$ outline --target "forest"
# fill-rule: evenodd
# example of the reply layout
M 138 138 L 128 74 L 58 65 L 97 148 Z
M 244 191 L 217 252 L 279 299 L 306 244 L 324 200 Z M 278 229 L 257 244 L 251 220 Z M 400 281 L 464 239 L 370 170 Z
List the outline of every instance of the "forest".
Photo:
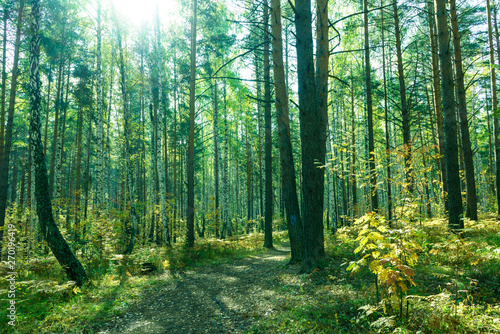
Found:
M 500 66 L 500 38 L 497 15 L 500 6 L 492 0 L 202 0 L 0 0 L 0 309 L 0 333 L 500 333 L 500 141 L 497 70 Z

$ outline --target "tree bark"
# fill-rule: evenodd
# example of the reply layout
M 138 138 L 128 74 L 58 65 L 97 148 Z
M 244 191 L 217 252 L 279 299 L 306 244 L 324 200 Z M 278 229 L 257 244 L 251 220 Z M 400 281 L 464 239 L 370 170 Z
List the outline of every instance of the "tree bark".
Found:
M 103 135 L 103 123 L 102 100 L 102 81 L 101 58 L 101 0 L 98 0 L 97 7 L 97 37 L 96 64 L 96 120 L 96 165 L 96 205 L 98 214 L 104 208 L 105 198 L 105 182 L 104 155 L 103 144 L 104 140 Z
M 326 142 L 326 122 L 325 115 L 319 107 L 318 102 L 318 94 L 313 55 L 311 0 L 295 0 L 295 16 L 298 82 L 300 127 L 302 159 L 302 188 L 304 203 L 303 221 L 304 227 L 304 251 L 301 271 L 309 273 L 320 266 L 320 262 L 325 258 L 323 224 L 324 176 L 324 169 L 319 167 L 325 164 Z M 318 0 L 318 7 L 319 21 L 324 22 L 322 15 L 326 14 L 327 2 L 323 0 Z M 324 67 L 319 66 L 318 71 L 328 71 Z M 321 73 L 318 78 L 322 77 L 325 73 Z
M 445 156 L 445 147 L 442 102 L 442 98 L 440 82 L 440 74 L 438 52 L 436 28 L 436 24 L 434 6 L 432 5 L 432 1 L 426 1 L 427 7 L 429 30 L 431 49 L 432 73 L 434 97 L 435 117 L 437 125 L 438 133 L 440 172 L 441 172 L 442 192 L 442 196 L 446 213 L 448 211 L 447 186 L 447 180 Z
M 391 160 L 390 137 L 389 129 L 388 110 L 387 85 L 386 70 L 385 49 L 384 26 L 384 16 L 383 9 L 381 9 L 381 29 L 382 49 L 382 62 L 383 76 L 384 98 L 384 113 L 385 135 L 386 162 L 387 182 L 387 219 L 390 227 L 392 227 L 393 213 L 393 206 L 391 178 Z M 383 0 L 381 0 L 381 8 L 383 7 Z
M 272 148 L 271 125 L 271 103 L 270 80 L 269 39 L 269 9 L 268 0 L 264 0 L 264 11 L 263 15 L 264 27 L 264 55 L 264 100 L 264 117 L 265 139 L 265 208 L 264 231 L 264 248 L 273 248 L 272 229 L 273 207 L 272 171 Z
M 13 126 L 15 107 L 15 101 L 17 89 L 18 70 L 21 32 L 23 18 L 24 0 L 20 0 L 18 14 L 16 36 L 12 74 L 11 81 L 10 95 L 8 111 L 7 124 L 5 131 L 5 138 L 0 149 L 0 255 L 2 250 L 5 219 L 7 206 L 8 188 L 9 171 L 12 142 Z
M 194 143 L 195 111 L 196 67 L 196 45 L 197 9 L 197 0 L 193 0 L 192 4 L 193 14 L 191 25 L 191 40 L 190 71 L 190 101 L 189 124 L 188 154 L 187 167 L 187 212 L 186 210 L 187 217 L 186 244 L 189 248 L 194 246 L 194 206 L 195 202 L 194 193 Z
M 492 95 L 493 105 L 492 109 L 493 119 L 493 140 L 495 156 L 495 186 L 496 190 L 497 210 L 498 214 L 500 214 L 500 137 L 500 131 L 498 117 L 499 119 L 498 110 L 498 104 L 497 100 L 495 68 L 494 50 L 492 34 L 491 9 L 489 0 L 487 0 L 488 31 L 490 50 L 491 85 L 492 89 Z M 499 42 L 498 33 L 496 35 L 497 43 Z M 500 57 L 498 60 L 500 65 Z M 500 50 L 498 55 L 500 56 Z
M 465 90 L 461 51 L 460 38 L 457 19 L 456 4 L 455 0 L 449 0 L 450 6 L 451 25 L 453 36 L 455 70 L 455 74 L 458 97 L 458 109 L 460 124 L 460 129 L 462 145 L 467 195 L 466 200 L 466 217 L 477 221 L 478 217 L 477 210 L 477 204 L 476 187 L 474 171 L 473 154 L 471 146 L 468 122 L 466 99 L 466 94 Z
M 129 140 L 129 112 L 128 97 L 126 83 L 126 77 L 124 59 L 121 32 L 118 26 L 117 31 L 118 42 L 121 82 L 121 87 L 123 106 L 124 134 L 125 156 L 125 169 L 127 188 L 130 204 L 130 217 L 132 221 L 132 228 L 129 242 L 124 252 L 126 254 L 131 254 L 135 245 L 136 238 L 138 227 L 138 222 L 135 203 L 135 196 L 133 188 L 133 176 L 132 167 L 130 159 L 132 153 L 131 150 Z
M 407 190 L 411 193 L 413 193 L 414 185 L 412 159 L 412 152 L 411 131 L 410 124 L 411 120 L 410 116 L 410 112 L 407 105 L 405 80 L 401 44 L 398 10 L 397 0 L 393 0 L 393 12 L 395 31 L 397 61 L 400 97 L 402 121 L 402 126 L 404 149 L 405 170 L 406 186 Z
M 287 91 L 284 71 L 281 20 L 281 7 L 280 0 L 271 0 L 272 53 L 273 63 L 273 69 L 276 103 L 276 113 L 278 133 L 282 183 L 283 187 L 283 194 L 286 212 L 287 226 L 288 226 L 291 252 L 290 264 L 302 260 L 302 254 L 303 230 L 298 201 L 292 143 L 289 119 L 289 113 Z
M 463 228 L 463 222 L 460 218 L 462 214 L 462 206 L 459 171 L 458 158 L 457 130 L 455 104 L 453 73 L 446 13 L 446 0 L 436 0 L 436 16 L 439 47 L 439 53 L 441 72 L 441 85 L 443 105 L 445 140 L 445 155 L 447 174 L 448 202 L 448 213 L 449 227 L 455 229 Z
M 47 242 L 54 255 L 70 279 L 75 281 L 78 285 L 82 285 L 88 278 L 82 265 L 72 252 L 65 240 L 62 236 L 54 220 L 49 192 L 47 175 L 41 137 L 40 113 L 41 109 L 41 83 L 39 69 L 40 39 L 39 30 L 40 11 L 39 0 L 32 0 L 31 20 L 30 63 L 30 142 L 33 147 L 32 154 L 32 158 L 34 162 L 36 171 L 35 178 L 36 195 L 37 205 L 37 212 L 40 219 L 40 226 L 42 234 Z
M 9 10 L 7 9 L 7 5 L 4 5 L 3 16 L 3 40 L 2 63 L 2 73 L 1 92 L 0 103 L 1 103 L 0 126 L 0 149 L 3 149 L 4 145 L 5 125 L 5 103 L 6 93 L 5 95 L 6 87 L 6 80 L 7 76 L 6 71 L 6 63 L 7 57 L 6 59 L 7 39 L 7 23 L 9 14 Z M 2 159 L 3 152 L 0 151 L 0 159 Z
M 371 87 L 371 76 L 370 53 L 369 34 L 368 9 L 367 0 L 363 0 L 364 20 L 364 44 L 365 66 L 366 101 L 368 130 L 369 169 L 370 177 L 371 206 L 373 211 L 378 212 L 378 207 L 377 182 L 374 139 L 373 118 L 373 107 Z

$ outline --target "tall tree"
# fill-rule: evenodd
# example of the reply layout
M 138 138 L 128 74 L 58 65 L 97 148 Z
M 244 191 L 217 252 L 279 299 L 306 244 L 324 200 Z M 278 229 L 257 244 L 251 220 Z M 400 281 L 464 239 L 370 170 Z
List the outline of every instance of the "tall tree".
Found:
M 279 143 L 280 160 L 284 202 L 286 210 L 286 216 L 289 234 L 291 254 L 290 264 L 302 260 L 302 242 L 303 234 L 296 185 L 296 179 L 291 138 L 287 92 L 284 69 L 283 56 L 281 14 L 281 7 L 280 0 L 271 0 L 272 53 L 273 63 L 273 69 L 276 104 L 276 113 Z
M 156 145 L 157 173 L 159 181 L 160 191 L 160 204 L 164 241 L 166 246 L 170 246 L 170 237 L 168 229 L 167 204 L 166 201 L 166 167 L 165 169 L 167 159 L 166 155 L 167 153 L 165 145 L 161 145 L 166 143 L 165 136 L 165 124 L 164 120 L 165 116 L 164 104 L 162 90 L 162 68 L 161 63 L 162 61 L 160 23 L 158 14 L 157 18 L 155 35 L 157 39 L 156 44 L 155 60 L 157 76 L 157 82 L 158 88 L 156 92 L 157 96 L 156 100 L 159 101 L 155 104 L 158 106 L 156 122 L 159 128 L 156 140 Z M 162 147 L 164 148 L 165 155 L 162 155 Z
M 391 180 L 391 160 L 390 137 L 389 129 L 388 110 L 387 81 L 386 74 L 385 44 L 384 31 L 384 14 L 383 9 L 381 9 L 381 28 L 382 50 L 382 65 L 383 76 L 384 98 L 384 112 L 385 134 L 386 163 L 387 179 L 387 217 L 390 227 L 392 227 L 393 213 L 393 202 Z M 381 8 L 384 7 L 383 0 L 381 0 Z
M 368 132 L 369 165 L 371 200 L 371 206 L 373 211 L 378 211 L 377 179 L 376 171 L 374 137 L 373 114 L 373 107 L 371 87 L 371 76 L 370 53 L 369 33 L 368 10 L 368 0 L 363 0 L 364 22 L 364 44 L 365 66 L 366 103 Z
M 470 138 L 467 111 L 467 105 L 462 62 L 460 36 L 458 28 L 458 21 L 457 17 L 456 4 L 455 0 L 449 0 L 450 4 L 451 27 L 453 36 L 453 44 L 456 82 L 458 102 L 458 111 L 460 123 L 460 130 L 462 147 L 463 153 L 466 184 L 466 216 L 473 220 L 478 220 L 477 209 L 477 204 L 476 185 L 474 171 L 473 155 Z
M 446 212 L 448 209 L 447 195 L 446 168 L 444 154 L 444 124 L 442 106 L 442 98 L 440 82 L 440 75 L 436 27 L 435 12 L 433 2 L 432 0 L 427 0 L 426 2 L 427 16 L 431 49 L 432 75 L 432 80 L 434 101 L 435 117 L 438 131 L 439 160 L 438 158 L 442 187 L 442 195 Z
M 302 187 L 304 207 L 303 218 L 304 229 L 302 272 L 311 272 L 319 266 L 319 262 L 324 259 L 323 207 L 324 191 L 324 171 L 321 167 L 325 164 L 326 144 L 326 115 L 320 109 L 318 103 L 318 94 L 313 55 L 311 0 L 296 0 L 295 5 L 295 17 L 299 106 L 300 129 L 302 158 Z M 317 0 L 319 18 L 318 22 L 324 22 L 323 15 L 327 13 L 327 0 Z M 321 66 L 319 70 L 325 69 Z
M 264 229 L 265 233 L 264 240 L 264 247 L 269 248 L 273 248 L 272 231 L 273 201 L 272 176 L 272 148 L 271 125 L 271 107 L 270 76 L 269 43 L 269 9 L 268 0 L 264 0 L 263 23 L 264 21 L 264 55 L 264 113 L 265 145 L 265 214 Z
M 495 63 L 493 39 L 493 35 L 490 0 L 487 0 L 486 5 L 487 3 L 488 34 L 490 53 L 490 74 L 492 97 L 493 123 L 493 140 L 495 156 L 495 180 L 496 190 L 497 210 L 500 214 L 500 141 L 499 136 L 500 136 L 498 108 L 497 93 Z M 499 63 L 500 63 L 500 58 L 498 59 Z
M 88 278 L 83 267 L 71 250 L 69 246 L 61 234 L 54 220 L 49 192 L 48 180 L 44 154 L 42 145 L 40 115 L 41 111 L 41 93 L 40 66 L 39 62 L 40 52 L 40 35 L 39 31 L 40 19 L 40 7 L 39 0 L 32 0 L 31 4 L 30 33 L 31 31 L 30 50 L 30 79 L 29 83 L 30 103 L 30 134 L 29 139 L 30 143 L 33 147 L 32 154 L 32 158 L 35 168 L 35 181 L 37 208 L 37 212 L 40 222 L 41 233 L 58 261 L 63 268 L 70 279 L 75 281 L 78 285 L 82 285 Z
M 194 246 L 194 206 L 195 202 L 194 185 L 194 142 L 195 112 L 196 66 L 196 45 L 197 9 L 197 0 L 193 0 L 192 5 L 192 13 L 193 13 L 191 25 L 191 43 L 190 66 L 190 83 L 189 114 L 189 132 L 188 145 L 187 168 L 187 209 L 186 213 L 187 217 L 186 244 L 189 248 Z
M 133 185 L 133 174 L 131 160 L 131 155 L 132 155 L 129 136 L 130 126 L 129 124 L 130 120 L 129 110 L 128 91 L 125 67 L 124 53 L 122 43 L 122 36 L 121 27 L 116 28 L 119 56 L 120 84 L 122 96 L 123 108 L 123 122 L 124 144 L 125 166 L 125 174 L 127 187 L 125 192 L 128 192 L 128 199 L 130 203 L 130 218 L 132 222 L 132 226 L 130 240 L 125 250 L 124 254 L 130 254 L 134 250 L 138 227 L 138 220 L 136 211 L 135 196 Z
M 398 76 L 399 82 L 400 103 L 402 119 L 402 126 L 404 150 L 405 168 L 406 186 L 409 192 L 413 192 L 414 182 L 413 177 L 412 154 L 411 129 L 410 126 L 411 119 L 406 96 L 406 89 L 403 60 L 402 55 L 401 38 L 397 0 L 393 0 L 393 13 L 395 32 L 396 51 L 397 59 Z
M 450 228 L 463 228 L 463 220 L 460 219 L 462 214 L 462 204 L 460 182 L 458 158 L 457 130 L 455 104 L 455 93 L 453 77 L 453 68 L 452 63 L 446 12 L 446 0 L 435 0 L 437 29 L 439 46 L 439 53 L 441 72 L 441 85 L 443 106 L 445 141 L 445 155 L 447 174 L 448 202 L 448 219 Z
M 96 149 L 96 195 L 97 203 L 96 201 L 97 210 L 102 210 L 105 202 L 105 173 L 104 165 L 103 134 L 102 90 L 102 84 L 101 55 L 101 34 L 102 30 L 101 15 L 101 0 L 98 0 L 97 7 L 97 37 L 96 64 L 96 134 L 97 138 Z
M 0 254 L 2 249 L 3 233 L 3 229 L 5 222 L 6 211 L 7 207 L 8 189 L 9 169 L 12 143 L 13 127 L 15 107 L 15 103 L 17 88 L 18 70 L 21 34 L 24 6 L 24 0 L 20 0 L 19 4 L 14 55 L 13 67 L 12 72 L 10 94 L 8 112 L 7 123 L 4 136 L 0 148 Z

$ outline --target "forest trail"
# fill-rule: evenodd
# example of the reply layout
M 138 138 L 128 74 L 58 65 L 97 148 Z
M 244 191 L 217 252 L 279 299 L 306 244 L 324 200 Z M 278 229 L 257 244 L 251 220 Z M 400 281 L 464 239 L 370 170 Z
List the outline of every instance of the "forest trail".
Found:
M 165 285 L 158 289 L 147 293 L 141 300 L 126 313 L 108 323 L 105 329 L 96 332 L 102 334 L 135 333 L 139 334 L 152 333 L 243 333 L 252 327 L 255 317 L 265 316 L 273 312 L 274 306 L 270 298 L 275 292 L 273 287 L 280 272 L 284 273 L 297 272 L 298 266 L 285 266 L 285 262 L 290 256 L 290 250 L 288 246 L 275 246 L 275 249 L 264 251 L 246 258 L 238 259 L 233 259 L 225 263 L 189 269 L 173 273 L 165 274 Z

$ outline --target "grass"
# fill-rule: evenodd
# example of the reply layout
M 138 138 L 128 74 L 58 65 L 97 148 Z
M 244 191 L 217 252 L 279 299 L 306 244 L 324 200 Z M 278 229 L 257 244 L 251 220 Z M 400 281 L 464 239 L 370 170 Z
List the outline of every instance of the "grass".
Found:
M 262 251 L 263 236 L 257 233 L 242 237 L 235 237 L 230 240 L 199 240 L 193 249 L 188 249 L 179 243 L 169 249 L 153 246 L 138 247 L 131 256 L 105 253 L 102 259 L 88 251 L 81 258 L 85 259 L 84 264 L 91 279 L 90 283 L 80 288 L 66 281 L 64 274 L 53 256 L 41 256 L 35 259 L 18 259 L 19 275 L 16 279 L 16 324 L 14 328 L 8 325 L 6 320 L 0 323 L 0 333 L 91 333 L 94 328 L 104 324 L 111 319 L 122 314 L 133 304 L 150 291 L 170 282 L 174 284 L 173 272 L 186 268 L 218 263 L 247 256 Z M 0 291 L 0 319 L 7 319 L 7 289 Z M 147 275 L 142 271 L 144 263 L 154 264 L 155 274 Z M 0 286 L 7 287 L 6 276 L 2 275 L 0 279 Z M 280 240 L 287 236 L 282 233 L 276 235 Z M 1 269 L 7 272 L 4 264 Z
M 388 297 L 385 311 L 381 304 L 376 304 L 374 276 L 366 267 L 351 275 L 345 269 L 348 263 L 362 258 L 360 254 L 354 254 L 359 227 L 355 226 L 340 229 L 336 235 L 327 235 L 325 241 L 328 264 L 324 269 L 309 275 L 285 275 L 280 278 L 276 288 L 279 293 L 274 303 L 281 306 L 272 316 L 260 319 L 250 333 L 500 333 L 500 222 L 493 216 L 483 215 L 478 222 L 465 221 L 465 232 L 458 235 L 448 231 L 444 218 L 414 223 L 398 224 L 397 229 L 406 231 L 406 238 L 416 241 L 423 247 L 418 253 L 419 259 L 414 268 L 416 286 L 411 287 L 404 299 L 403 315 L 399 314 L 399 307 L 391 307 L 391 296 L 387 292 L 387 287 L 379 284 L 382 297 Z M 405 308 L 408 300 L 408 312 Z
M 415 283 L 404 296 L 403 314 L 399 313 L 396 301 L 385 285 L 379 284 L 381 298 L 387 297 L 384 305 L 376 303 L 375 275 L 364 266 L 354 275 L 346 270 L 350 262 L 359 260 L 363 255 L 354 252 L 359 243 L 356 239 L 360 230 L 359 226 L 346 227 L 324 237 L 327 259 L 324 269 L 308 274 L 297 275 L 298 270 L 286 269 L 284 263 L 269 287 L 276 292 L 270 295 L 273 310 L 265 315 L 253 314 L 254 325 L 248 333 L 496 333 L 500 332 L 500 223 L 495 216 L 482 215 L 479 222 L 465 221 L 465 229 L 461 234 L 450 233 L 443 218 L 397 224 L 398 235 L 417 242 L 420 246 L 417 263 L 413 266 Z M 52 256 L 21 259 L 16 296 L 18 321 L 15 331 L 19 333 L 91 333 L 92 329 L 125 312 L 145 294 L 163 284 L 175 283 L 171 273 L 184 268 L 227 262 L 261 252 L 263 236 L 258 233 L 225 241 L 213 239 L 199 240 L 193 250 L 177 245 L 169 249 L 149 245 L 139 247 L 128 257 L 114 254 L 108 249 L 102 256 L 89 250 L 81 256 L 93 283 L 80 288 L 66 282 L 63 273 Z M 4 289 L 0 303 L 0 317 L 6 319 L 7 298 Z M 159 274 L 145 275 L 142 271 L 144 262 L 153 264 Z M 287 241 L 286 231 L 273 234 L 276 244 Z M 13 332 L 5 320 L 0 325 L 0 332 Z M 0 281 L 2 287 L 7 286 L 3 274 Z

